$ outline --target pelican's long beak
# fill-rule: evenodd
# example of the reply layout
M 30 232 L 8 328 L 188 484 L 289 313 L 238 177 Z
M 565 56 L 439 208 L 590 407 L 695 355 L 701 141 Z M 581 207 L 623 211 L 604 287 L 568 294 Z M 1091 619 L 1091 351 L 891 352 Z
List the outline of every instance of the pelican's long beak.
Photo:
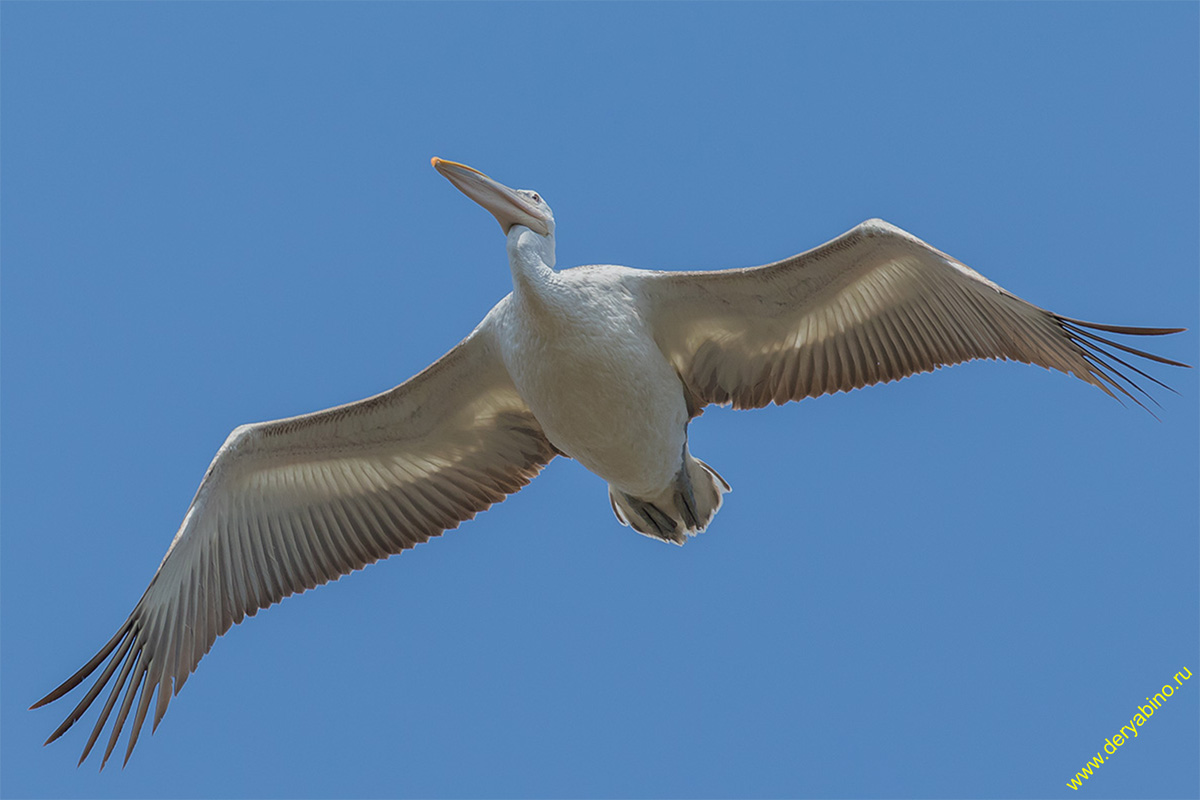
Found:
M 463 164 L 433 157 L 431 161 L 432 166 L 462 192 L 493 214 L 506 234 L 513 225 L 523 225 L 543 236 L 550 233 L 550 219 L 544 210 L 536 206 L 525 197 L 473 168 Z

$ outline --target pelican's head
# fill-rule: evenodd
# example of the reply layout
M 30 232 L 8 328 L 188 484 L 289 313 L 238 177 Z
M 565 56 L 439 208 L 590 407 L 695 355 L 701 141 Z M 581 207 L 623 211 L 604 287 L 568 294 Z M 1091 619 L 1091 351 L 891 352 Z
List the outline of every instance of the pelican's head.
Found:
M 466 195 L 492 213 L 500 224 L 506 235 L 516 226 L 524 226 L 540 236 L 548 237 L 553 235 L 555 225 L 551 209 L 538 193 L 530 190 L 513 190 L 471 167 L 435 157 L 430 160 L 434 168 Z

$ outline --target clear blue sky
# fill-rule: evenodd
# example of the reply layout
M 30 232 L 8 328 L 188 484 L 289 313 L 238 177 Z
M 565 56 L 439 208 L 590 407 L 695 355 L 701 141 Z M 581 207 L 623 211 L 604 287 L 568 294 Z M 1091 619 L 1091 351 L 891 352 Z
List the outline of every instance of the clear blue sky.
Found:
M 1030 301 L 1074 317 L 1118 324 L 1188 326 L 1192 331 L 1152 345 L 1166 356 L 1197 363 L 1199 13 L 1196 4 L 535 5 L 5 3 L 2 15 L 2 729 L 2 794 L 13 797 L 654 796 L 1196 797 L 1200 678 L 1187 685 L 1076 793 L 1065 782 L 1179 669 L 1198 673 L 1197 372 L 1154 367 L 1181 395 L 1159 391 L 1161 422 L 1069 377 L 1022 365 L 982 363 L 758 413 L 711 410 L 692 426 L 692 448 L 735 486 L 713 528 L 680 550 L 617 526 L 600 479 L 561 459 L 523 492 L 441 539 L 260 613 L 217 641 L 152 738 L 145 732 L 128 768 L 74 768 L 93 716 L 49 748 L 40 745 L 75 702 L 25 710 L 106 642 L 149 582 L 214 451 L 236 424 L 311 411 L 387 389 L 443 354 L 511 288 L 501 234 L 493 220 L 429 168 L 433 154 L 477 166 L 505 183 L 541 191 L 557 212 L 560 267 L 599 261 L 670 270 L 762 264 L 814 246 L 875 215 L 906 228 Z

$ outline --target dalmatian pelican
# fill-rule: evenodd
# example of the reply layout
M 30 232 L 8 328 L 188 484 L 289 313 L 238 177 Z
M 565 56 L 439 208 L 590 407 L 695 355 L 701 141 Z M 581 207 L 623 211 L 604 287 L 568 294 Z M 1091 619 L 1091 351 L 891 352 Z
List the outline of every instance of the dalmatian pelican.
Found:
M 466 338 L 421 373 L 383 394 L 315 413 L 237 427 L 218 450 L 149 586 L 118 631 L 89 662 L 32 707 L 56 701 L 104 666 L 94 683 L 46 743 L 57 739 L 77 721 L 115 677 L 79 762 L 86 759 L 116 709 L 101 768 L 110 756 L 130 712 L 134 713 L 124 757 L 127 763 L 153 701 L 153 728 L 217 637 L 260 609 L 440 535 L 520 489 L 559 453 L 575 459 L 606 482 L 616 519 L 642 534 L 679 545 L 710 525 L 730 484 L 688 450 L 687 425 L 708 403 L 754 408 L 884 383 L 973 359 L 1014 360 L 1069 373 L 1119 399 L 1149 399 L 1134 376 L 1165 385 L 1126 360 L 1132 357 L 1187 367 L 1100 335 L 1158 336 L 1183 329 L 1100 325 L 1061 316 L 1020 299 L 957 260 L 883 220 L 871 219 L 817 248 L 761 267 L 720 271 L 660 272 L 600 264 L 555 271 L 555 220 L 548 203 L 535 191 L 510 189 L 470 166 L 434 158 L 434 168 L 496 218 L 505 234 L 513 288 Z

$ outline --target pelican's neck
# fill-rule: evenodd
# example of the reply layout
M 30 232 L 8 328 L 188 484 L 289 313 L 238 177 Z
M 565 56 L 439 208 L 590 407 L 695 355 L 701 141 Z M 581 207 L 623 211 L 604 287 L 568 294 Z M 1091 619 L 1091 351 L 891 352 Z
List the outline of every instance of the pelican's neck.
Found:
M 509 231 L 507 238 L 507 251 L 513 278 L 514 290 L 519 294 L 537 296 L 543 293 L 554 275 L 553 268 L 555 261 L 555 243 L 553 231 L 543 237 L 525 226 L 515 225 Z

